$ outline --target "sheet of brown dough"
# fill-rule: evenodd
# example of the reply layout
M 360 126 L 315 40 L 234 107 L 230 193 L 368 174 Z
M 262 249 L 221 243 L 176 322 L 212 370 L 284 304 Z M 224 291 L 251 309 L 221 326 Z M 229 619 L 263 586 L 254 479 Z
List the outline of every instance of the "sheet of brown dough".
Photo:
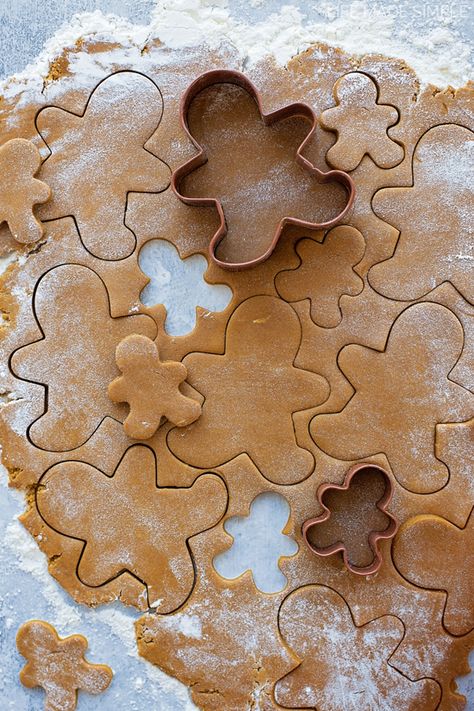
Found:
M 380 86 L 379 102 L 395 105 L 400 112 L 400 123 L 392 129 L 391 137 L 404 140 L 407 158 L 393 170 L 381 170 L 365 157 L 354 172 L 359 194 L 348 223 L 363 233 L 367 247 L 357 271 L 364 279 L 370 266 L 392 256 L 399 230 L 381 220 L 371 211 L 371 198 L 380 187 L 410 184 L 412 151 L 422 132 L 447 120 L 462 123 L 466 121 L 469 91 L 421 91 L 412 72 L 403 63 L 373 56 L 356 60 L 338 51 L 318 47 L 302 54 L 285 70 L 266 63 L 249 71 L 262 92 L 269 110 L 292 100 L 309 101 L 317 113 L 333 105 L 332 87 L 340 76 L 355 68 L 370 73 Z M 455 640 L 442 630 L 443 593 L 418 590 L 398 576 L 386 551 L 386 565 L 369 587 L 351 583 L 351 576 L 342 575 L 336 563 L 320 568 L 306 555 L 297 556 L 292 587 L 319 582 L 337 587 L 352 609 L 360 610 L 359 626 L 379 615 L 394 614 L 403 619 L 407 632 L 393 659 L 410 679 L 433 675 L 443 686 L 442 709 L 461 708 L 462 701 L 451 683 L 456 674 L 465 673 L 467 653 L 472 643 L 471 635 Z M 337 328 L 321 329 L 311 321 L 307 304 L 294 304 L 302 325 L 302 337 L 296 365 L 309 370 L 316 356 L 319 370 L 330 382 L 331 396 L 319 411 L 342 409 L 352 390 L 338 369 L 336 358 L 343 345 L 356 343 L 383 350 L 392 323 L 405 306 L 380 296 L 366 285 L 358 298 L 340 297 L 342 321 Z M 129 267 L 116 262 L 117 276 L 106 270 L 106 264 L 73 247 L 67 234 L 59 234 L 28 259 L 21 269 L 7 275 L 10 287 L 21 286 L 14 299 L 8 294 L 5 298 L 11 325 L 2 344 L 4 354 L 35 339 L 28 300 L 20 296 L 32 291 L 40 275 L 55 265 L 77 259 L 102 275 L 111 296 L 112 314 L 123 315 L 122 304 L 127 303 L 126 311 L 139 307 L 138 296 L 145 282 L 137 278 L 133 259 Z M 225 329 L 232 310 L 247 297 L 275 294 L 274 279 L 278 272 L 299 266 L 293 246 L 305 234 L 289 229 L 271 260 L 253 271 L 229 276 L 210 266 L 207 275 L 211 281 L 229 283 L 234 290 L 234 303 L 221 315 L 198 314 L 197 329 L 187 338 L 169 338 L 162 331 L 159 336 L 160 350 L 167 359 L 179 360 L 193 350 L 223 353 Z M 130 195 L 126 221 L 132 218 L 139 248 L 145 240 L 156 237 L 160 224 L 166 224 L 167 236 L 185 256 L 193 251 L 205 254 L 215 225 L 209 211 L 182 206 L 168 192 L 158 195 Z M 42 397 L 37 398 L 38 385 L 20 382 L 7 373 L 4 380 L 6 390 L 26 395 L 25 402 L 14 401 L 1 411 L 4 452 L 15 485 L 23 489 L 35 482 L 56 455 L 41 452 L 25 439 L 25 426 L 41 414 Z M 156 146 L 169 146 L 168 164 L 175 168 L 193 153 L 176 122 L 179 94 L 202 69 L 218 65 L 239 66 L 231 51 L 223 50 L 220 56 L 197 52 L 189 62 L 181 53 L 166 52 L 165 61 L 156 60 L 156 74 L 167 110 L 156 136 Z M 297 413 L 293 420 L 300 439 L 316 459 L 316 468 L 303 493 L 297 486 L 291 502 L 295 522 L 315 513 L 311 493 L 322 479 L 342 480 L 347 462 L 327 464 L 331 461 L 309 440 L 304 413 Z M 460 516 L 458 509 L 467 507 L 459 477 L 452 474 L 448 486 L 429 497 L 403 494 L 404 498 L 395 503 L 399 516 L 415 515 L 428 507 L 439 515 Z M 100 468 L 103 457 L 114 458 L 124 443 L 121 425 L 109 419 L 99 427 L 97 440 L 82 456 L 93 457 Z M 165 446 L 162 432 L 149 443 L 167 463 L 163 470 L 171 485 L 197 474 L 175 460 Z M 32 532 L 47 531 L 48 540 L 40 544 L 49 556 L 75 542 L 46 528 L 32 505 L 24 520 Z M 430 296 L 452 310 L 463 324 L 468 322 L 468 304 L 444 284 Z M 80 114 L 93 87 L 87 79 L 82 87 L 63 94 L 61 106 Z M 307 152 L 320 167 L 324 167 L 324 153 L 334 139 L 332 132 L 319 131 L 315 144 Z M 75 595 L 73 555 L 68 560 L 58 559 L 50 566 L 57 571 L 69 569 L 72 575 L 62 583 Z M 40 105 L 26 108 L 18 123 L 26 138 L 31 137 L 34 116 Z M 211 626 L 208 639 L 218 647 L 220 660 L 226 657 L 220 628 Z M 231 502 L 245 489 L 234 472 L 228 478 Z M 230 696 L 239 690 L 239 676 L 225 673 Z M 275 616 L 254 619 L 254 627 L 275 628 Z M 207 581 L 211 574 L 207 557 L 201 557 L 200 580 Z M 249 614 L 258 609 L 262 598 L 255 594 L 248 601 Z M 468 383 L 469 368 L 465 345 L 462 385 Z M 247 670 L 253 691 L 252 659 L 239 659 Z M 141 311 L 151 313 L 160 325 L 164 316 L 159 308 Z M 88 50 L 100 57 L 103 50 L 99 43 Z M 190 669 L 186 663 L 179 676 L 189 679 Z M 200 582 L 189 602 L 200 599 Z M 240 606 L 238 595 L 232 604 L 237 617 Z M 225 585 L 219 593 L 230 607 Z M 321 241 L 325 235 L 317 233 L 310 236 Z M 460 372 L 461 359 L 452 372 Z M 302 497 L 307 509 L 300 510 Z M 113 587 L 104 586 L 111 596 Z M 58 232 L 52 222 L 50 232 Z M 154 660 L 161 664 L 159 653 Z

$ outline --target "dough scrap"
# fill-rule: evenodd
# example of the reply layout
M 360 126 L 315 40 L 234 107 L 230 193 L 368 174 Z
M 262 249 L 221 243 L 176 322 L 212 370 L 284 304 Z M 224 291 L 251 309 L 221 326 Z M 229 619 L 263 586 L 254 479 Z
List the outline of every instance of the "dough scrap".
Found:
M 34 620 L 24 623 L 19 629 L 16 637 L 18 650 L 27 661 L 20 673 L 20 679 L 23 685 L 29 688 L 42 687 L 46 693 L 45 702 L 45 711 L 72 711 L 76 710 L 78 690 L 96 695 L 105 691 L 112 681 L 113 671 L 106 665 L 89 663 L 84 656 L 88 646 L 86 638 L 77 634 L 63 638 L 59 637 L 54 627 L 46 622 Z
M 176 426 L 183 427 L 195 421 L 201 415 L 201 406 L 197 401 L 182 394 L 178 386 L 185 381 L 187 374 L 186 366 L 180 362 L 164 361 L 160 360 L 158 347 L 152 340 L 144 336 L 134 334 L 127 337 L 119 343 L 116 349 L 116 363 L 123 374 L 110 383 L 108 389 L 109 397 L 115 403 L 126 402 L 130 405 L 130 412 L 124 422 L 124 428 L 127 435 L 133 439 L 144 440 L 154 435 L 164 417 Z

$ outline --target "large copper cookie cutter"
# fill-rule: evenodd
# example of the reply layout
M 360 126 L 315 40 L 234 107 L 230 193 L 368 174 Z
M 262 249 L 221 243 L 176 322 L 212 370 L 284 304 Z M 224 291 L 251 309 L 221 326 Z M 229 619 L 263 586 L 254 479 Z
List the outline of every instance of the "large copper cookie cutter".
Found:
M 325 557 L 341 552 L 346 568 L 355 574 L 367 576 L 378 572 L 383 562 L 383 558 L 378 544 L 380 540 L 393 538 L 398 530 L 398 523 L 394 516 L 387 510 L 393 495 L 393 482 L 387 471 L 378 465 L 367 462 L 363 462 L 355 465 L 349 469 L 342 484 L 324 483 L 317 490 L 317 499 L 324 511 L 321 515 L 307 520 L 303 523 L 302 530 L 303 538 L 310 551 L 318 556 Z M 310 542 L 308 535 L 310 530 L 314 527 L 328 520 L 331 516 L 331 512 L 324 502 L 325 493 L 330 490 L 347 491 L 355 475 L 365 469 L 374 469 L 381 473 L 385 480 L 385 490 L 382 496 L 376 503 L 376 507 L 387 516 L 390 521 L 386 529 L 379 531 L 371 530 L 368 537 L 368 542 L 373 554 L 373 559 L 370 565 L 362 567 L 356 566 L 349 560 L 347 548 L 342 540 L 325 547 L 319 547 Z
M 355 198 L 355 188 L 354 181 L 346 172 L 339 170 L 321 171 L 301 154 L 314 135 L 317 125 L 317 116 L 308 105 L 300 102 L 291 104 L 270 113 L 264 113 L 260 95 L 253 83 L 242 73 L 232 70 L 219 69 L 204 73 L 191 83 L 182 98 L 180 109 L 180 115 L 182 126 L 199 153 L 179 167 L 172 174 L 171 185 L 174 192 L 184 204 L 196 206 L 212 206 L 217 209 L 220 221 L 218 229 L 212 237 L 209 247 L 209 255 L 211 260 L 220 267 L 229 270 L 242 270 L 255 266 L 269 258 L 274 250 L 285 226 L 291 224 L 310 229 L 323 229 L 331 227 L 343 219 L 352 206 Z M 219 199 L 208 197 L 187 197 L 180 192 L 181 182 L 187 175 L 207 162 L 206 150 L 194 139 L 188 124 L 188 114 L 191 103 L 198 93 L 214 84 L 236 84 L 249 93 L 255 101 L 264 124 L 268 126 L 283 119 L 295 116 L 303 116 L 310 121 L 311 127 L 307 136 L 297 149 L 296 162 L 311 175 L 323 183 L 334 181 L 340 182 L 346 189 L 348 197 L 344 209 L 332 219 L 321 223 L 316 223 L 292 217 L 283 217 L 278 224 L 270 245 L 263 254 L 252 260 L 240 262 L 226 262 L 219 259 L 216 254 L 218 246 L 228 232 L 223 207 Z

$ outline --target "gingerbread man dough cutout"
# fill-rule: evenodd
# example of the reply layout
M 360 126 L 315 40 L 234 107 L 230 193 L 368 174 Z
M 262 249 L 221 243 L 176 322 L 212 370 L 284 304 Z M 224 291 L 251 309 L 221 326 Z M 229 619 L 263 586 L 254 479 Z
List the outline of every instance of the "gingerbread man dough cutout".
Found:
M 158 348 L 155 342 L 145 336 L 133 334 L 121 341 L 116 350 L 116 363 L 123 374 L 110 384 L 108 390 L 110 398 L 115 402 L 128 402 L 131 410 L 124 423 L 124 430 L 129 437 L 140 440 L 148 439 L 155 434 L 163 418 L 167 418 L 170 422 L 179 427 L 191 424 L 200 416 L 202 406 L 196 401 L 183 395 L 178 388 L 187 378 L 187 370 L 184 363 L 160 360 Z
M 260 296 L 246 300 L 234 311 L 227 327 L 225 353 L 221 355 L 194 353 L 185 358 L 189 382 L 205 398 L 200 419 L 186 428 L 171 431 L 167 438 L 170 448 L 181 460 L 200 468 L 213 468 L 242 453 L 247 453 L 265 477 L 276 483 L 294 483 L 303 479 L 311 473 L 314 463 L 312 455 L 297 445 L 292 416 L 294 412 L 318 406 L 327 398 L 329 391 L 328 383 L 321 375 L 293 366 L 301 338 L 301 325 L 295 312 L 285 301 L 269 296 Z
M 162 121 L 163 101 L 159 89 L 152 80 L 137 72 L 122 71 L 105 78 L 93 91 L 81 116 L 56 107 L 45 107 L 37 116 L 37 128 L 52 153 L 44 162 L 41 175 L 53 188 L 53 200 L 42 214 L 43 218 L 54 219 L 70 215 L 74 215 L 84 247 L 95 256 L 107 260 L 124 259 L 133 252 L 136 242 L 134 234 L 126 225 L 126 206 L 129 192 L 162 192 L 169 186 L 170 172 L 168 166 L 144 147 Z
M 151 317 L 140 315 L 111 318 L 108 293 L 104 283 L 96 273 L 85 266 L 75 265 L 62 265 L 47 272 L 37 284 L 34 299 L 35 316 L 45 337 L 16 351 L 12 359 L 12 369 L 18 376 L 47 386 L 46 411 L 30 426 L 29 435 L 35 446 L 51 451 L 68 451 L 81 445 L 89 438 L 105 416 L 109 415 L 121 419 L 121 410 L 109 400 L 106 388 L 116 374 L 114 355 L 117 344 L 130 333 L 141 333 L 154 338 L 156 327 Z
M 48 470 L 41 480 L 37 495 L 37 504 L 40 514 L 50 526 L 64 535 L 85 541 L 76 574 L 85 585 L 97 587 L 128 571 L 147 586 L 149 604 L 162 612 L 168 612 L 179 607 L 190 593 L 194 582 L 194 569 L 187 543 L 189 538 L 216 524 L 224 514 L 227 502 L 227 491 L 221 479 L 214 475 L 200 475 L 190 488 L 166 488 L 158 486 L 156 457 L 152 450 L 142 445 L 135 445 L 127 450 L 112 476 L 108 476 L 98 469 L 86 463 L 72 461 L 59 463 Z
M 392 326 L 383 353 L 356 344 L 345 346 L 339 354 L 338 365 L 355 389 L 354 394 L 340 413 L 316 415 L 311 424 L 311 434 L 317 445 L 329 455 L 341 460 L 361 460 L 377 453 L 385 452 L 396 478 L 402 486 L 416 493 L 430 493 L 445 486 L 448 476 L 447 467 L 435 457 L 435 428 L 437 424 L 461 420 L 474 406 L 474 395 L 450 379 L 449 375 L 461 355 L 464 339 L 462 326 L 456 316 L 446 307 L 432 303 L 420 303 L 404 310 Z
M 359 164 L 364 156 L 368 154 L 378 167 L 386 169 L 393 168 L 404 159 L 404 148 L 388 136 L 388 129 L 398 121 L 398 110 L 393 106 L 378 103 L 378 88 L 374 81 L 366 74 L 354 72 L 342 76 L 334 85 L 334 95 L 337 105 L 322 112 L 320 120 L 322 127 L 337 133 L 337 141 L 328 151 L 326 157 L 328 163 L 336 168 L 346 171 L 353 171 Z
M 284 601 L 279 611 L 279 626 L 284 641 L 301 660 L 300 665 L 275 684 L 275 696 L 277 703 L 289 708 L 322 709 L 326 711 L 340 711 L 344 709 L 403 709 L 407 711 L 434 711 L 439 703 L 440 688 L 434 680 L 428 679 L 412 682 L 388 662 L 404 636 L 404 626 L 400 619 L 389 614 L 372 620 L 361 626 L 356 626 L 346 601 L 333 589 L 320 585 L 310 585 L 293 591 Z
M 342 295 L 356 296 L 363 290 L 363 280 L 355 273 L 354 268 L 362 259 L 365 249 L 365 242 L 361 232 L 347 224 L 333 228 L 326 236 L 322 243 L 306 237 L 298 242 L 295 249 L 301 260 L 300 266 L 293 270 L 286 270 L 277 275 L 275 282 L 279 294 L 286 300 L 292 302 L 309 298 L 311 318 L 318 325 L 325 328 L 335 328 L 341 321 L 340 299 Z
M 473 176 L 474 148 L 474 132 L 462 126 L 447 124 L 432 128 L 423 135 L 415 149 L 413 159 L 413 185 L 405 187 L 385 188 L 376 193 L 373 199 L 373 208 L 377 215 L 401 231 L 392 258 L 373 266 L 369 273 L 370 284 L 382 295 L 399 300 L 416 300 L 448 280 L 469 302 L 474 303 L 474 184 Z
M 52 625 L 42 621 L 32 620 L 22 625 L 17 634 L 17 649 L 27 661 L 20 673 L 20 679 L 23 685 L 29 688 L 42 687 L 46 693 L 45 704 L 45 711 L 75 711 L 77 704 L 77 695 L 80 690 L 96 695 L 102 693 L 108 688 L 113 676 L 112 670 L 106 665 L 89 663 L 84 656 L 88 646 L 86 638 L 81 635 L 74 635 L 61 639 Z
M 34 205 L 46 202 L 50 198 L 51 190 L 47 184 L 35 178 L 41 164 L 41 157 L 39 151 L 34 144 L 27 140 L 19 138 L 8 141 L 0 147 L 0 224 L 6 222 L 15 240 L 20 243 L 25 244 L 33 243 L 39 240 L 43 234 L 43 228 L 40 221 L 36 218 L 33 212 Z
M 418 515 L 403 525 L 394 543 L 393 554 L 394 561 L 401 575 L 417 586 L 429 589 L 443 590 L 448 595 L 443 618 L 444 624 L 448 631 L 457 636 L 467 634 L 474 626 L 474 580 L 472 574 L 474 563 L 474 515 L 472 510 L 464 527 L 460 528 L 442 517 L 431 515 Z

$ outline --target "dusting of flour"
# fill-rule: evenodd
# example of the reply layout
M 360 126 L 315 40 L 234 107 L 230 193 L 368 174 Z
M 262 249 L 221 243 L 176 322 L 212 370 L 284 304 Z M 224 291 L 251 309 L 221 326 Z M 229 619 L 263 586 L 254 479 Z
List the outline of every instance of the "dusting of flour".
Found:
M 158 0 L 148 25 L 134 24 L 123 18 L 98 11 L 76 15 L 49 39 L 39 57 L 21 73 L 0 83 L 0 92 L 10 98 L 22 92 L 21 102 L 33 101 L 42 91 L 52 61 L 82 38 L 93 37 L 97 40 L 112 40 L 121 46 L 111 47 L 107 56 L 119 65 L 139 60 L 146 68 L 146 53 L 142 55 L 143 47 L 157 38 L 169 47 L 186 50 L 204 44 L 216 47 L 226 40 L 236 47 L 242 58 L 244 67 L 254 65 L 267 55 L 273 55 L 281 65 L 314 42 L 325 42 L 355 54 L 376 53 L 403 58 L 413 67 L 422 82 L 443 86 L 462 86 L 471 75 L 470 48 L 459 39 L 448 18 L 437 27 L 422 34 L 407 22 L 403 32 L 396 32 L 397 17 L 383 9 L 383 4 L 359 0 L 347 4 L 346 11 L 335 14 L 326 2 L 326 20 L 310 23 L 299 8 L 290 2 L 260 21 L 250 24 L 234 17 L 227 0 Z M 9 590 L 0 588 L 0 624 L 4 624 L 7 653 L 0 664 L 0 697 L 9 698 L 5 709 L 16 709 L 16 677 L 23 661 L 14 656 L 14 634 L 20 618 L 40 616 L 53 622 L 61 635 L 82 632 L 91 640 L 90 659 L 110 663 L 115 667 L 116 677 L 108 693 L 114 695 L 120 709 L 129 700 L 128 711 L 148 707 L 186 710 L 194 708 L 184 687 L 152 665 L 138 660 L 132 613 L 112 604 L 94 611 L 75 605 L 48 574 L 46 561 L 33 540 L 16 518 L 23 508 L 22 499 L 6 488 L 6 472 L 0 472 L 3 487 L 1 491 L 4 513 L 0 518 L 0 531 L 3 535 L 3 546 L 0 552 L 0 579 L 13 582 Z M 103 78 L 98 58 L 92 58 L 84 51 L 71 57 L 75 76 L 80 80 L 83 76 Z M 184 637 L 199 640 L 202 634 L 200 617 L 190 614 L 166 618 L 165 625 L 178 625 L 178 630 Z M 4 269 L 16 259 L 16 255 L 7 255 L 0 266 Z M 249 0 L 252 7 L 262 9 L 265 0 Z M 135 698 L 129 699 L 122 695 L 131 690 Z
M 27 708 L 22 705 L 27 697 L 17 681 L 19 671 L 25 660 L 15 651 L 15 636 L 19 623 L 31 618 L 44 619 L 52 623 L 62 637 L 75 633 L 84 634 L 91 644 L 86 656 L 92 662 L 103 662 L 112 666 L 115 676 L 106 694 L 96 698 L 87 696 L 82 698 L 82 708 L 97 709 L 125 708 L 129 711 L 140 711 L 144 708 L 165 708 L 169 711 L 191 711 L 196 708 L 190 700 L 186 687 L 139 657 L 135 638 L 134 623 L 137 615 L 118 603 L 93 609 L 75 604 L 49 574 L 46 559 L 30 535 L 19 522 L 17 516 L 23 509 L 23 494 L 7 488 L 7 472 L 0 464 L 0 533 L 3 542 L 0 551 L 0 651 L 0 695 L 2 711 L 16 711 Z M 191 636 L 199 635 L 199 621 L 190 619 L 182 631 Z M 36 701 L 40 709 L 40 690 Z
M 242 58 L 244 67 L 255 64 L 266 56 L 273 55 L 280 64 L 284 65 L 295 55 L 316 42 L 328 43 L 355 54 L 377 53 L 402 58 L 413 67 L 422 82 L 444 87 L 449 84 L 455 87 L 463 85 L 470 77 L 472 70 L 469 45 L 463 41 L 452 27 L 454 20 L 450 15 L 440 16 L 437 25 L 427 24 L 424 32 L 406 16 L 392 12 L 383 4 L 367 0 L 354 0 L 348 4 L 335 6 L 325 3 L 318 5 L 319 14 L 326 17 L 320 22 L 310 21 L 296 5 L 286 4 L 260 21 L 248 23 L 238 19 L 232 14 L 228 0 L 175 0 L 171 4 L 165 0 L 157 0 L 148 25 L 134 24 L 124 18 L 98 11 L 76 14 L 49 39 L 39 57 L 12 81 L 8 79 L 0 83 L 0 90 L 7 96 L 23 91 L 29 93 L 41 90 L 52 61 L 60 55 L 64 49 L 73 47 L 78 39 L 92 36 L 97 40 L 112 40 L 122 45 L 123 58 L 128 59 L 140 53 L 147 43 L 157 39 L 170 48 L 190 48 L 205 44 L 212 48 L 226 40 L 236 47 Z M 251 7 L 260 8 L 266 4 L 260 0 L 252 0 Z M 88 71 L 85 60 L 83 70 Z

